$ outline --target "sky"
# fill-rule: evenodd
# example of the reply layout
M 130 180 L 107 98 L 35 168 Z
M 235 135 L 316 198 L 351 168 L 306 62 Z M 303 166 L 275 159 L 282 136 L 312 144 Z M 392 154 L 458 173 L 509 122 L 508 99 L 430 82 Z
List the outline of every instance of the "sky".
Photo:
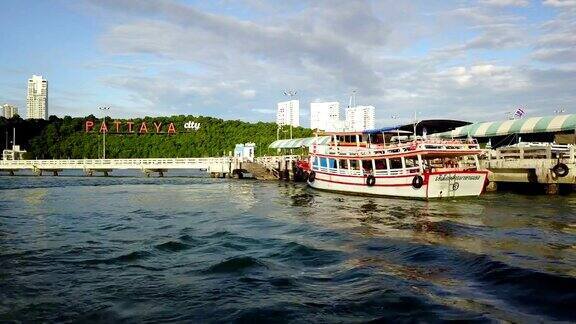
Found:
M 417 118 L 447 118 L 474 121 L 501 120 L 509 112 L 521 107 L 531 116 L 551 115 L 560 109 L 576 114 L 576 0 L 377 0 L 313 0 L 307 1 L 217 0 L 211 1 L 141 0 L 2 0 L 0 4 L 1 31 L 0 36 L 0 103 L 16 104 L 24 117 L 27 79 L 33 74 L 42 75 L 49 81 L 49 115 L 99 116 L 98 107 L 111 106 L 106 115 L 121 118 L 176 115 L 200 115 L 249 121 L 275 121 L 276 102 L 286 100 L 283 91 L 296 89 L 301 109 L 301 124 L 309 126 L 309 102 L 340 101 L 343 115 L 352 91 L 356 91 L 356 104 L 376 106 L 376 126 L 396 125 L 395 114 L 408 123 L 417 113 Z

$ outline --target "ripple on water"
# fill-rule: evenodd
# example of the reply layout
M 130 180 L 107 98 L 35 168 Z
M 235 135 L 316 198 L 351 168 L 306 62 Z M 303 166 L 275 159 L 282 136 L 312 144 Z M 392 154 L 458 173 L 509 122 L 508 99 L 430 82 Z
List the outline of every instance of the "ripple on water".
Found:
M 159 250 L 171 252 L 175 252 L 187 250 L 187 249 L 191 248 L 191 246 L 187 244 L 181 242 L 175 241 L 169 241 L 164 243 L 156 245 L 155 248 Z
M 295 242 L 291 242 L 284 244 L 279 250 L 282 252 L 277 252 L 270 255 L 270 258 L 272 258 L 294 266 L 301 265 L 309 267 L 320 267 L 343 261 L 345 257 L 344 253 L 340 251 L 319 249 L 306 245 Z
M 258 259 L 248 256 L 237 256 L 219 262 L 209 267 L 202 272 L 208 274 L 217 274 L 236 273 L 245 272 L 253 270 L 268 269 L 268 265 L 264 262 Z

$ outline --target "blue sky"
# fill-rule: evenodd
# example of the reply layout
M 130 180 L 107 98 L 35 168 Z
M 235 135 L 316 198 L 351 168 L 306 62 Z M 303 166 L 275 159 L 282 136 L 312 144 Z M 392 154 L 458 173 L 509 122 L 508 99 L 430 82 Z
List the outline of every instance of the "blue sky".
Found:
M 454 118 L 475 121 L 502 119 L 506 112 L 521 106 L 532 116 L 551 114 L 560 107 L 575 114 L 576 85 L 576 0 L 546 0 L 362 1 L 289 1 L 231 0 L 199 1 L 73 0 L 33 1 L 5 0 L 0 3 L 0 18 L 4 25 L 0 39 L 0 103 L 16 104 L 24 116 L 26 81 L 33 74 L 41 74 L 49 80 L 49 114 L 79 116 L 98 113 L 98 106 L 112 106 L 110 116 L 133 117 L 182 114 L 207 115 L 230 119 L 274 121 L 276 102 L 284 99 L 282 93 L 285 89 L 297 89 L 301 102 L 302 124 L 309 125 L 307 110 L 311 101 L 339 101 L 345 106 L 352 91 L 357 90 L 357 103 L 375 105 L 378 126 L 394 123 L 389 117 L 398 115 L 407 120 L 417 111 L 422 118 Z

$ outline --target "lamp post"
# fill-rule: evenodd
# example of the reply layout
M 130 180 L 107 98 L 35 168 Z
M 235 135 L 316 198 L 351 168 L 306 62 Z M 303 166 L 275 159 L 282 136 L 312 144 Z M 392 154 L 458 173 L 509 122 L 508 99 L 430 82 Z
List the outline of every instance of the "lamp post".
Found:
M 557 115 L 560 115 L 565 113 L 566 112 L 565 109 L 561 108 L 558 109 L 553 112 Z
M 395 120 L 399 120 L 400 119 L 399 115 L 393 115 L 392 114 L 391 119 Z M 399 128 L 397 124 L 397 139 L 399 143 L 400 141 L 400 137 Z
M 293 137 L 292 132 L 293 117 L 292 119 L 293 113 L 292 99 L 297 93 L 297 91 L 293 90 L 289 90 L 284 92 L 284 95 L 289 97 L 290 116 L 290 139 L 294 138 Z
M 103 159 L 106 159 L 106 132 L 108 131 L 104 131 L 103 134 Z M 106 111 L 110 110 L 110 107 L 99 107 L 98 109 L 102 111 Z M 104 124 L 106 121 L 106 116 L 104 113 Z

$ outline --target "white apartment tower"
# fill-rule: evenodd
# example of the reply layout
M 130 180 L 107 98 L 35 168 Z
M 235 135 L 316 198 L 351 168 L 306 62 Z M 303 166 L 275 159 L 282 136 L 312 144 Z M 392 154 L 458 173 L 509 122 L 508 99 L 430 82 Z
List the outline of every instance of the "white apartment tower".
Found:
M 299 100 L 289 100 L 291 101 L 279 102 L 277 105 L 277 122 L 278 126 L 291 125 L 294 127 L 300 126 L 299 119 Z
M 348 131 L 362 131 L 370 129 L 374 129 L 375 121 L 375 106 L 356 106 L 354 107 L 348 107 L 346 110 L 346 126 Z
M 338 131 L 339 126 L 340 112 L 340 106 L 339 102 L 321 102 L 317 103 L 310 103 L 311 125 L 311 129 L 316 129 L 329 132 Z
M 12 118 L 13 116 L 18 114 L 18 110 L 16 106 L 8 104 L 4 104 L 3 106 L 2 104 L 2 113 L 3 117 L 8 118 Z
M 47 80 L 43 79 L 42 76 L 33 75 L 28 81 L 27 94 L 27 119 L 48 119 L 48 84 Z

